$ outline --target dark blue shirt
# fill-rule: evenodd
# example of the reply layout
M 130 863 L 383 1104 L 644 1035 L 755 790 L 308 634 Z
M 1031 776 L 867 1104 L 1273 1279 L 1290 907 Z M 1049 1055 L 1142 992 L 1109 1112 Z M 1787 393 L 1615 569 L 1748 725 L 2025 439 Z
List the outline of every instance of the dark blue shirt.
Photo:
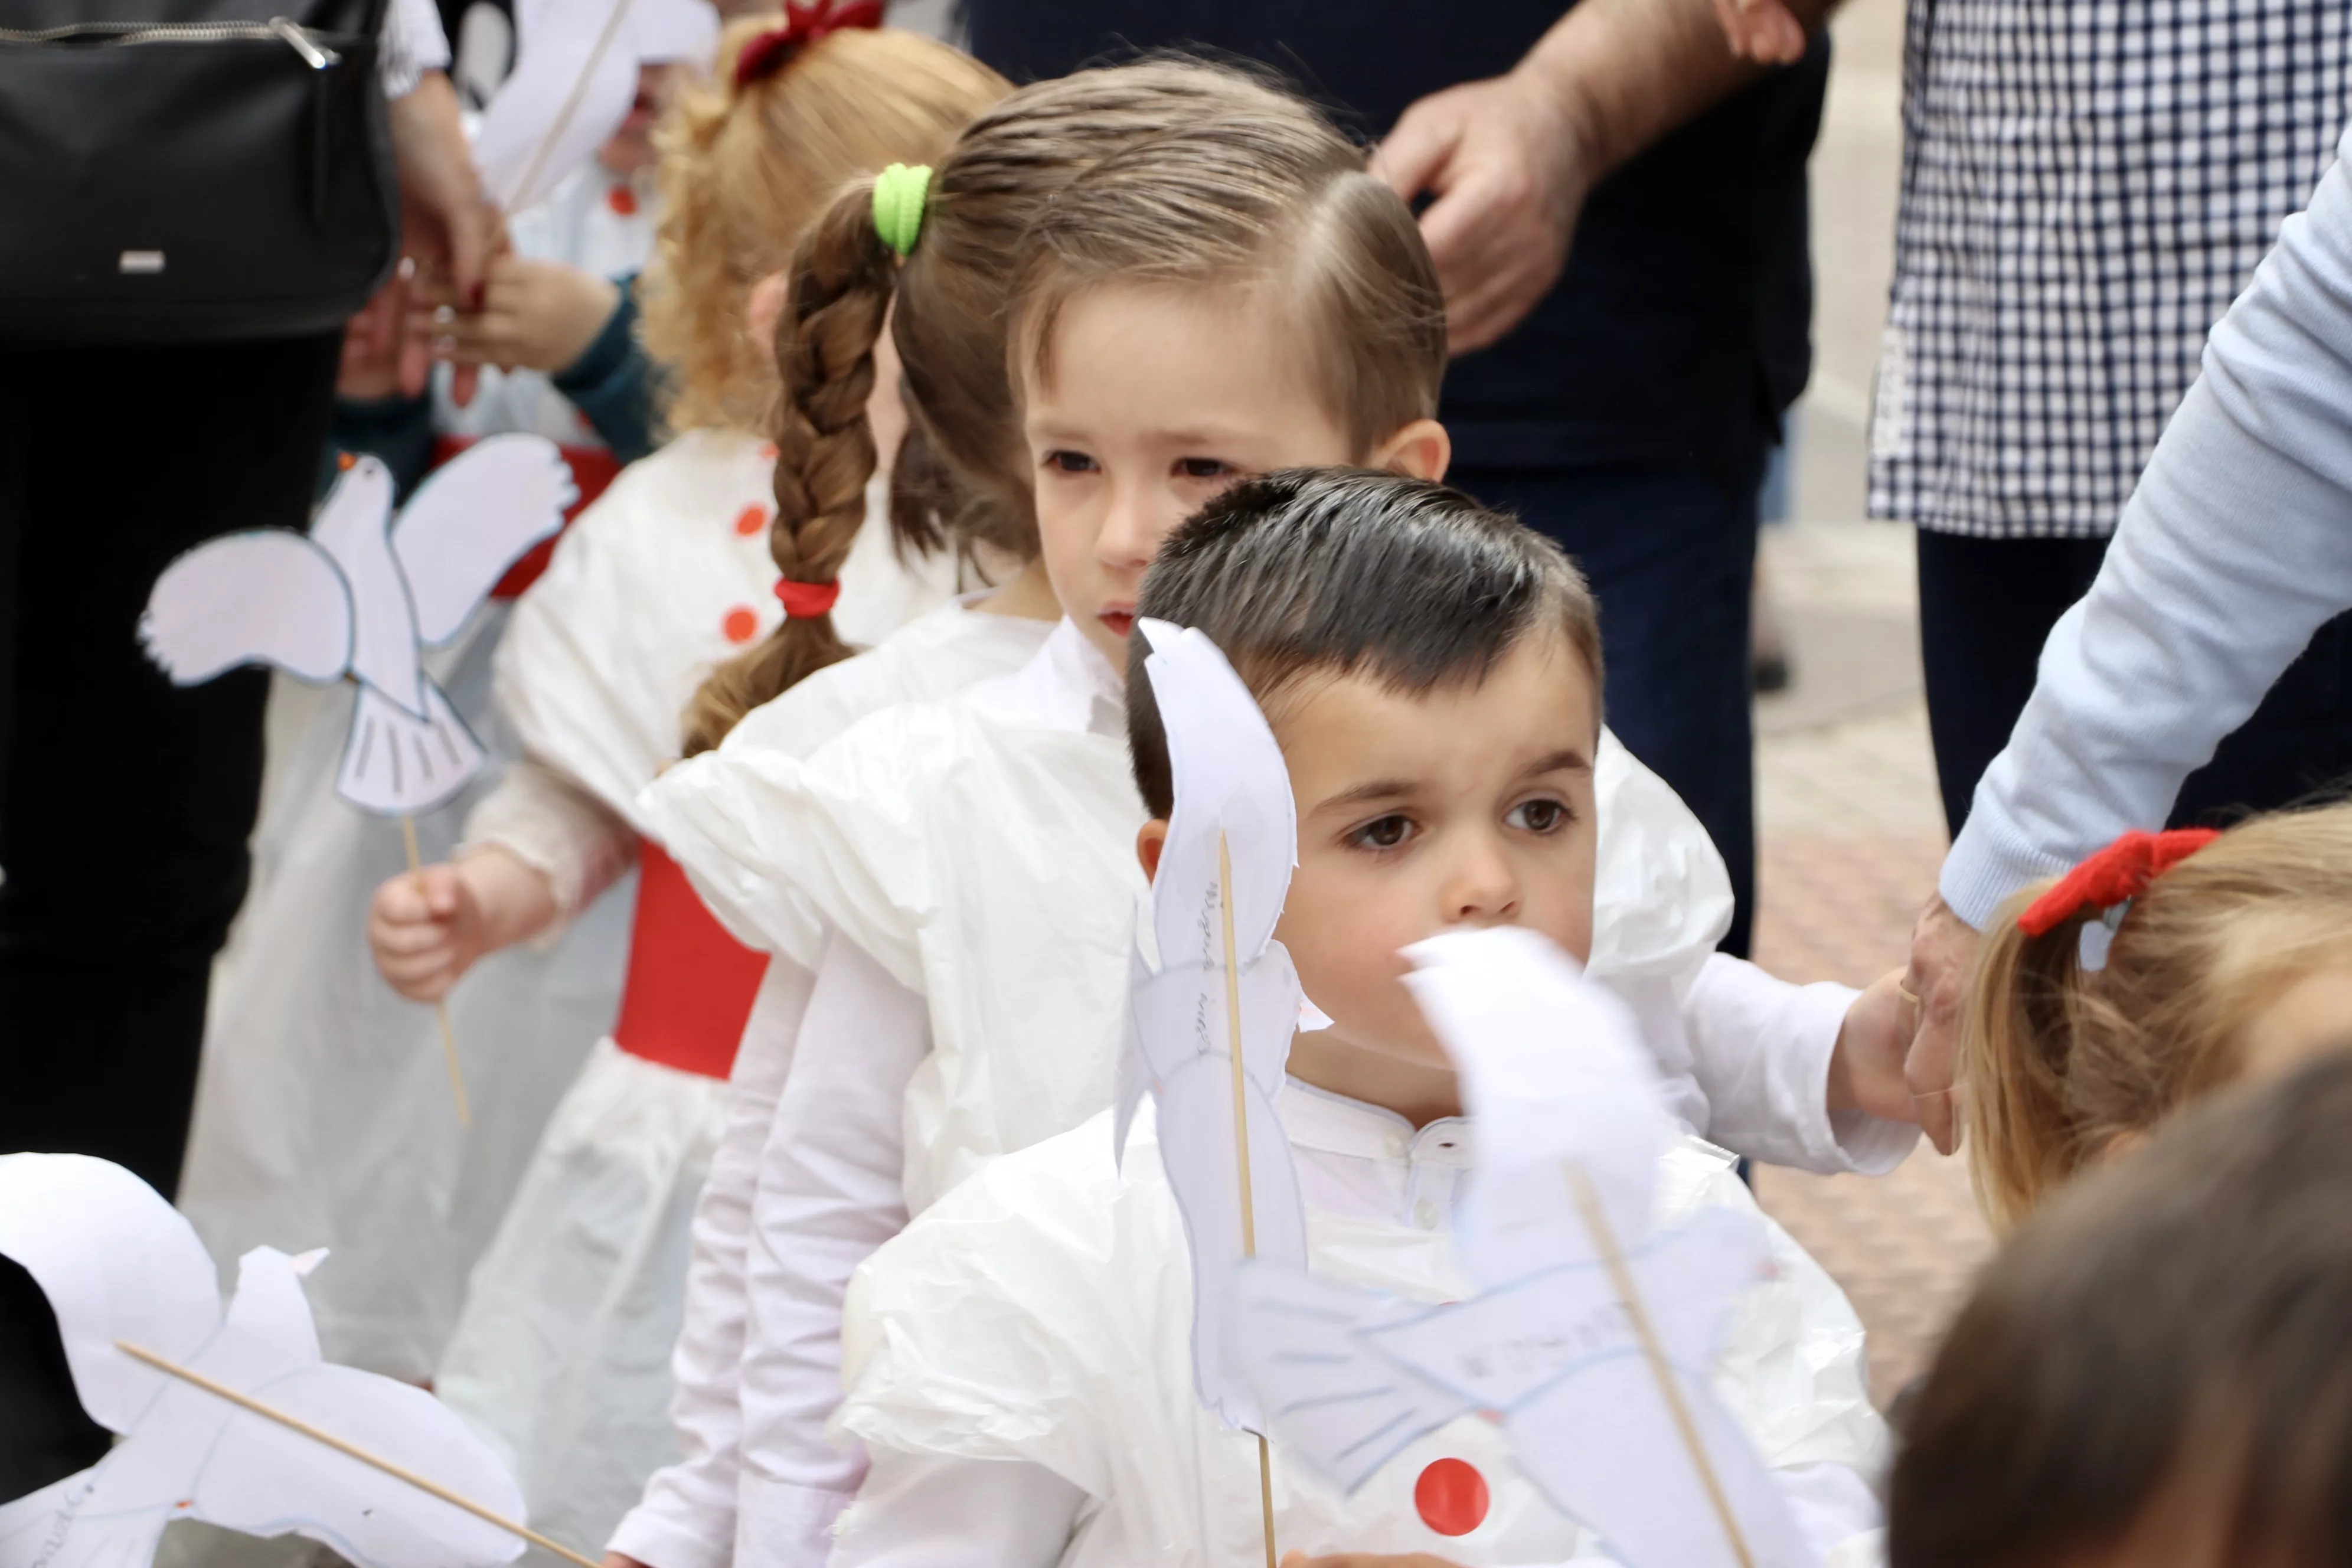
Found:
M 1619 461 L 1695 461 L 1748 483 L 1809 371 L 1811 297 L 1803 168 L 1816 132 L 1828 65 L 1827 43 L 1818 39 L 1805 61 L 1739 93 L 1649 149 L 1595 189 L 1585 208 L 1563 279 L 1502 343 L 1454 361 L 1445 382 L 1444 411 L 1461 468 L 1547 468 Z M 1567 8 L 1552 0 L 966 0 L 973 52 L 1016 81 L 1033 80 L 1150 48 L 1194 45 L 1265 62 L 1283 70 L 1367 141 L 1385 133 L 1411 102 L 1448 86 L 1507 73 Z

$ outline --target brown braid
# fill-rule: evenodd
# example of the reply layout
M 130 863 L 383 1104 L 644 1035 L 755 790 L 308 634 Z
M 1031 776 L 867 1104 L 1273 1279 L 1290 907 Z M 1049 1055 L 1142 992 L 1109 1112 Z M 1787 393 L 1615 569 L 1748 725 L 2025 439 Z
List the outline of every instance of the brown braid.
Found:
M 807 233 L 795 258 L 789 298 L 777 324 L 775 352 L 784 387 L 775 432 L 774 513 L 769 531 L 770 552 L 784 580 L 818 584 L 834 584 L 866 518 L 866 489 L 877 465 L 877 452 L 866 409 L 875 384 L 874 350 L 892 296 L 898 259 L 874 231 L 871 178 L 848 186 Z M 688 705 L 683 752 L 688 757 L 715 747 L 746 713 L 852 653 L 827 615 L 788 618 L 761 645 L 717 668 Z

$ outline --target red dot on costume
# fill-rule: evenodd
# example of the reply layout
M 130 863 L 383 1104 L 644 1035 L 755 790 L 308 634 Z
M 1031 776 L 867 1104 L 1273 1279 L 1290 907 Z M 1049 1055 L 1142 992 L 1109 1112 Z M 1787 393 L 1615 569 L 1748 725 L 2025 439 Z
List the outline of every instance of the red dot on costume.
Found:
M 1422 1471 L 1414 1489 L 1414 1504 L 1423 1522 L 1434 1532 L 1450 1537 L 1466 1534 L 1479 1527 L 1486 1516 L 1490 1504 L 1489 1489 L 1481 1473 L 1472 1465 L 1459 1458 L 1448 1458 L 1434 1461 Z
M 733 521 L 734 531 L 740 536 L 751 537 L 764 532 L 769 525 L 768 512 L 764 508 L 754 505 L 744 508 Z
M 759 452 L 761 459 L 772 462 L 777 457 L 779 449 L 773 441 L 761 443 Z
M 739 605 L 726 612 L 722 624 L 722 632 L 730 642 L 739 644 L 748 642 L 757 634 L 758 619 L 753 610 L 748 606 Z
M 354 453 L 348 451 L 340 451 L 337 455 L 337 467 L 340 471 L 347 471 L 354 468 L 358 459 Z
M 616 215 L 625 217 L 635 216 L 639 205 L 633 188 L 625 184 L 616 184 L 609 187 L 606 199 L 608 206 Z

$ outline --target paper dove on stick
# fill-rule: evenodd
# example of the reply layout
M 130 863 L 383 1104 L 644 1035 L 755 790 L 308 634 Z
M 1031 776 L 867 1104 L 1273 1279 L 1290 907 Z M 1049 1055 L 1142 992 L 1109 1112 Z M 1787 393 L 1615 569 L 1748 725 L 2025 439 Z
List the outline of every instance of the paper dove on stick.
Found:
M 1302 990 L 1286 951 L 1273 939 L 1296 860 L 1295 813 L 1285 760 L 1256 703 L 1218 648 L 1203 633 L 1150 619 L 1139 623 L 1152 649 L 1145 668 L 1167 739 L 1175 803 L 1151 893 L 1157 967 L 1135 956 L 1127 1045 L 1119 1068 L 1115 1135 L 1123 1152 L 1128 1126 L 1146 1090 L 1156 1096 L 1158 1145 L 1191 1242 L 1195 1295 L 1194 1360 L 1201 1401 L 1229 1426 L 1262 1429 L 1246 1385 L 1225 1365 L 1218 1306 L 1244 1252 L 1224 951 L 1221 857 L 1230 858 L 1234 948 L 1240 973 L 1241 1026 L 1255 1256 L 1303 1269 L 1307 1254 L 1304 1216 L 1287 1140 L 1273 1105 L 1302 1012 Z
M 640 64 L 709 59 L 720 32 L 718 13 L 706 0 L 526 0 L 516 7 L 517 55 L 515 66 L 485 110 L 474 140 L 474 153 L 488 195 L 509 215 L 535 205 L 596 153 L 625 120 L 636 97 Z
M 315 684 L 348 676 L 361 687 L 337 784 L 340 795 L 362 810 L 388 816 L 415 816 L 443 804 L 474 776 L 485 760 L 480 745 L 422 666 L 421 650 L 452 640 L 509 566 L 534 544 L 557 531 L 576 490 L 556 446 L 539 436 L 501 435 L 480 441 L 432 474 L 394 519 L 392 476 L 379 460 L 363 457 L 343 473 L 305 535 L 262 529 L 209 540 L 173 561 L 155 582 L 138 632 L 151 658 L 179 685 L 198 685 L 238 666 L 267 663 Z
M 91 1418 L 123 1438 L 96 1466 L 0 1507 L 0 1568 L 144 1568 L 168 1521 L 188 1518 L 264 1537 L 296 1532 L 324 1543 L 361 1568 L 487 1568 L 519 1557 L 522 1540 L 416 1488 L 125 1353 L 122 1343 L 148 1351 L 365 1448 L 510 1520 L 522 1517 L 520 1490 L 499 1461 L 455 1414 L 420 1388 L 322 1361 L 300 1279 L 324 1254 L 293 1258 L 264 1247 L 244 1256 L 236 1297 L 223 1314 L 213 1264 L 188 1222 L 130 1171 L 91 1157 L 22 1153 L 0 1157 L 0 1251 L 33 1276 L 55 1313 L 77 1394 Z
M 1518 1465 L 1562 1511 L 1600 1534 L 1618 1560 L 1638 1568 L 1820 1568 L 1760 1457 L 1706 1387 L 1734 1298 L 1769 1266 L 1769 1241 L 1748 1215 L 1707 1208 L 1667 1234 L 1650 1234 L 1655 1166 L 1673 1134 L 1651 1065 L 1622 1002 L 1582 977 L 1573 960 L 1534 931 L 1500 928 L 1444 935 L 1405 950 L 1417 969 L 1406 982 L 1458 1066 L 1478 1139 L 1478 1172 L 1463 1216 L 1458 1256 L 1484 1293 L 1469 1300 L 1431 1307 L 1253 1263 L 1238 1272 L 1228 1305 L 1227 1342 L 1280 1439 L 1332 1482 L 1352 1492 L 1412 1441 L 1462 1416 L 1480 1414 L 1508 1430 Z M 1650 1344 L 1663 1352 L 1682 1409 L 1663 1391 Z M 1587 1215 L 1598 1211 L 1610 1236 L 1598 1237 Z M 1630 1301 L 1617 1269 L 1634 1283 Z

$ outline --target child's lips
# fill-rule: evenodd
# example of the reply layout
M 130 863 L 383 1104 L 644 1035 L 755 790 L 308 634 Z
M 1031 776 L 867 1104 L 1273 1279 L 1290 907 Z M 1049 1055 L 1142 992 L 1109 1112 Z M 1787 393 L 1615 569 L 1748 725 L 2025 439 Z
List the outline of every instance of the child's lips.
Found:
M 1098 613 L 1098 620 L 1118 637 L 1124 639 L 1131 633 L 1135 618 L 1133 607 L 1108 607 Z

